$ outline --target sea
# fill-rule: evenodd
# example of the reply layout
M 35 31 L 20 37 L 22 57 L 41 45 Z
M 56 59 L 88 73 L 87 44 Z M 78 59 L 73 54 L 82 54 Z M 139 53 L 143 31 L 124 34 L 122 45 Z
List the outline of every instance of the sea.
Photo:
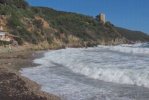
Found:
M 26 77 L 36 82 L 41 85 L 41 90 L 50 93 L 54 94 L 58 96 L 63 100 L 149 100 L 149 43 L 138 43 L 136 44 L 124 44 L 113 46 L 108 46 L 98 45 L 97 47 L 81 48 L 69 48 L 57 50 L 53 50 L 47 51 L 43 54 L 43 57 L 33 60 L 33 63 L 38 64 L 38 66 L 34 67 L 29 66 L 20 70 L 21 74 Z

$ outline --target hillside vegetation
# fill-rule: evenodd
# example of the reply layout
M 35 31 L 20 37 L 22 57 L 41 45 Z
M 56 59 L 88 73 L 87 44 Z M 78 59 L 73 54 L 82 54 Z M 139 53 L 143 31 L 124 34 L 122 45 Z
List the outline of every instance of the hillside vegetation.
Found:
M 47 45 L 52 48 L 64 47 L 68 46 L 70 47 L 91 46 L 99 44 L 109 44 L 107 45 L 114 44 L 127 43 L 130 41 L 149 41 L 149 36 L 141 32 L 137 32 L 124 29 L 116 27 L 109 22 L 108 22 L 104 25 L 99 22 L 99 21 L 92 17 L 74 13 L 67 12 L 57 11 L 53 9 L 44 7 L 35 7 L 29 6 L 29 4 L 23 0 L 0 0 L 0 15 L 1 13 L 0 20 L 1 22 L 3 27 L 9 32 L 20 37 L 20 39 L 18 39 L 19 44 L 39 44 L 43 43 L 43 45 Z

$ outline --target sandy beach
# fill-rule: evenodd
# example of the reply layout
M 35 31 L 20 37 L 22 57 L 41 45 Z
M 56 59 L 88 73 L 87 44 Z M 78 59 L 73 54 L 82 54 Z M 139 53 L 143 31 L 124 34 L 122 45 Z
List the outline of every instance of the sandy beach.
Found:
M 32 64 L 32 60 L 37 57 L 40 57 L 42 53 L 36 52 L 33 50 L 23 49 L 25 48 L 20 47 L 16 49 L 14 49 L 10 52 L 6 50 L 7 48 L 0 47 L 0 96 L 1 100 L 59 100 L 59 97 L 58 97 L 54 95 L 43 92 L 40 91 L 40 86 L 34 82 L 26 78 L 21 76 L 19 72 L 20 69 L 24 67 L 32 67 L 36 65 Z

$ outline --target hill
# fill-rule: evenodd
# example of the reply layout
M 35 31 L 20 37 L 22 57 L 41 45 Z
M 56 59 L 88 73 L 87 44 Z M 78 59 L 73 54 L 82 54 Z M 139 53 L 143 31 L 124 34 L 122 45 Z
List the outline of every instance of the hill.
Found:
M 147 34 L 139 31 L 134 31 L 122 28 L 118 27 L 114 27 L 118 30 L 119 34 L 120 32 L 122 36 L 127 38 L 128 40 L 133 41 L 143 41 L 141 42 L 145 41 L 143 42 L 148 41 L 149 37 Z
M 132 31 L 117 27 L 108 22 L 104 25 L 102 24 L 97 20 L 93 17 L 88 16 L 74 13 L 67 12 L 57 11 L 53 9 L 44 7 L 33 7 L 29 5 L 26 1 L 22 0 L 0 0 L 0 14 L 1 14 L 0 18 L 1 24 L 4 28 L 6 30 L 12 34 L 20 37 L 20 39 L 16 40 L 21 44 L 41 44 L 50 46 L 51 48 L 66 47 L 66 46 L 73 47 L 87 46 L 91 46 L 99 44 L 108 44 L 106 45 L 125 43 L 129 43 L 129 41 L 143 41 L 141 42 L 149 41 L 149 36 L 145 34 L 145 33 Z

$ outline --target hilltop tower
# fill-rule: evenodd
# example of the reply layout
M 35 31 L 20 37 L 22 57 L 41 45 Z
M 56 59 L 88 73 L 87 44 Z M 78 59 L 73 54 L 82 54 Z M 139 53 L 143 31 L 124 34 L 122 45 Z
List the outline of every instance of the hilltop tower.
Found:
M 0 31 L 3 31 L 3 28 L 1 20 L 0 21 Z
M 106 23 L 106 15 L 104 13 L 100 13 L 99 16 L 99 21 L 104 24 Z
M 3 31 L 3 27 L 1 25 L 0 27 L 0 31 Z
M 3 26 L 4 28 L 3 18 L 2 14 L 1 16 L 0 14 L 0 31 L 3 31 L 4 30 Z

